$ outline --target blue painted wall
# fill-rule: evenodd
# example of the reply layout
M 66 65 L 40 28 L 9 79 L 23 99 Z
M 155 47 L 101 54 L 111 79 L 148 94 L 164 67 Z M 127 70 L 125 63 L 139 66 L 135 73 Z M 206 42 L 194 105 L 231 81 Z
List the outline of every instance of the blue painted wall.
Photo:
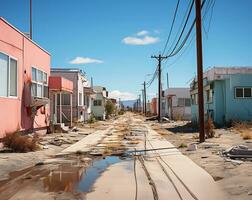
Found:
M 213 83 L 213 103 L 206 103 L 206 93 L 204 90 L 204 98 L 205 102 L 204 106 L 205 112 L 205 117 L 208 109 L 213 109 L 213 119 L 215 123 L 223 126 L 227 122 L 231 120 L 248 121 L 252 120 L 252 98 L 235 98 L 235 87 L 252 87 L 252 74 L 235 74 L 233 75 L 225 75 L 224 80 L 215 80 Z M 192 121 L 198 121 L 198 105 L 191 105 L 192 113 Z M 207 85 L 206 81 L 204 81 L 204 85 Z

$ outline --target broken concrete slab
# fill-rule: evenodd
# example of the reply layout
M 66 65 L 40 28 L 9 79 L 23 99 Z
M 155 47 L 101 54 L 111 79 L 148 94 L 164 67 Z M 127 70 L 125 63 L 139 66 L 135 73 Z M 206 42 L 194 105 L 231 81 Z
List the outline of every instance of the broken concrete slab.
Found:
M 93 133 L 82 139 L 78 142 L 63 150 L 59 155 L 61 154 L 65 154 L 78 153 L 76 152 L 80 153 L 90 151 L 92 146 L 96 145 L 100 141 L 112 130 L 112 126 L 110 126 L 110 127 L 104 130 L 100 130 L 96 131 Z

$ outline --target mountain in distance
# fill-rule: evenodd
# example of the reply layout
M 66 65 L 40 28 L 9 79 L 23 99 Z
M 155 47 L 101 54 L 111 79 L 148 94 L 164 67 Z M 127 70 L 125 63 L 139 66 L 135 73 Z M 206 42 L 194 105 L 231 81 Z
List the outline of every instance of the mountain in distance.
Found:
M 134 108 L 133 107 L 133 106 L 136 101 L 137 100 L 124 100 L 122 101 L 121 101 L 125 108 L 128 107 Z

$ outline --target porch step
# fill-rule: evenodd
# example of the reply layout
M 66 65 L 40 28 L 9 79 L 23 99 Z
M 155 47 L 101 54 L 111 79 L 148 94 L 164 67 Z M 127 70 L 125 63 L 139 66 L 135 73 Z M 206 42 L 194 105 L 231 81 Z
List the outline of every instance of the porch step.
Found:
M 63 123 L 61 123 L 61 128 L 64 134 L 65 133 L 69 132 L 70 128 L 69 130 L 69 126 L 65 126 L 65 124 Z
M 59 124 L 54 124 L 54 132 L 61 133 L 61 132 L 66 133 L 68 133 L 70 129 L 69 128 L 67 125 L 66 127 L 64 123 L 57 123 Z

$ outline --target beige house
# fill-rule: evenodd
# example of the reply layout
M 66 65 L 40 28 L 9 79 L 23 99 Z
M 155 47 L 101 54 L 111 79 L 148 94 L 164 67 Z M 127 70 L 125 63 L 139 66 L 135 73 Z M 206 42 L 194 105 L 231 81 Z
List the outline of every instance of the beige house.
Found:
M 105 105 L 107 100 L 108 94 L 108 92 L 105 87 L 99 86 L 95 86 L 93 87 L 95 94 L 93 100 L 91 109 L 93 114 L 94 115 L 96 119 L 101 120 L 105 120 L 106 116 L 106 114 Z

